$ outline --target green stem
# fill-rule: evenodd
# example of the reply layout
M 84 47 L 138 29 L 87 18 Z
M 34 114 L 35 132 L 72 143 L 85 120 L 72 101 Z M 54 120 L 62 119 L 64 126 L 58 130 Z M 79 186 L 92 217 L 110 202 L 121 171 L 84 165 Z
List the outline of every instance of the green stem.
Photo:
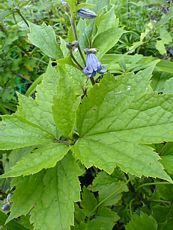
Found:
M 75 58 L 72 52 L 73 51 L 70 51 L 70 55 L 72 59 L 79 68 L 81 70 L 83 70 L 83 68 L 80 64 Z
M 153 182 L 149 183 L 146 183 L 141 185 L 137 187 L 137 191 L 138 190 L 143 187 L 147 186 L 158 185 L 172 185 L 172 183 L 168 182 Z
M 23 15 L 22 14 L 20 10 L 18 9 L 16 9 L 16 11 L 23 20 L 28 27 L 29 27 L 29 25 L 27 21 Z
M 77 31 L 75 21 L 73 17 L 72 18 L 72 13 L 70 13 L 70 17 L 69 15 L 71 26 L 72 26 L 72 30 L 74 35 L 75 40 L 78 41 Z M 78 47 L 79 52 L 85 66 L 85 59 L 83 55 L 82 51 L 80 47 L 80 44 Z
M 90 77 L 90 82 L 91 80 L 92 85 L 95 85 L 95 81 L 93 77 Z
M 170 206 L 171 202 L 172 201 L 162 200 L 154 200 L 150 199 L 150 201 L 155 202 L 164 203 L 165 204 L 169 204 Z

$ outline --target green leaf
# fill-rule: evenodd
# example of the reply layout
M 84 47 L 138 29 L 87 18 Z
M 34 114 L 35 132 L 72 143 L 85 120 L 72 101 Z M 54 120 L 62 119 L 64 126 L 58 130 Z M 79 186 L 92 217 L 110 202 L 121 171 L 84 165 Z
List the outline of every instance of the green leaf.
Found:
M 76 118 L 76 111 L 78 107 L 81 100 L 82 90 L 82 86 L 84 78 L 79 70 L 78 70 L 67 65 L 60 68 L 59 66 L 59 73 L 60 79 L 57 86 L 56 94 L 54 98 L 54 101 L 52 109 L 53 109 L 53 113 L 54 119 L 58 129 L 62 132 L 64 136 L 71 136 L 73 130 L 75 126 Z
M 163 27 L 161 27 L 160 30 L 160 37 L 164 44 L 168 44 L 172 42 L 172 38 L 170 33 Z
M 149 230 L 147 229 L 157 230 L 157 225 L 158 227 L 156 220 L 151 216 L 146 215 L 148 214 L 142 213 L 140 216 L 136 214 L 133 215 L 131 221 L 127 224 L 125 229 L 128 230 L 139 230 L 140 227 L 140 230 Z
M 164 85 L 164 93 L 173 93 L 173 78 L 171 78 L 167 80 Z
M 94 219 L 91 220 L 86 223 L 86 224 L 83 223 L 76 229 L 81 230 L 112 230 L 115 223 L 119 220 L 119 216 L 115 212 L 110 209 L 105 207 L 101 207 L 100 209 L 99 207 L 97 214 Z
M 22 215 L 25 215 L 30 212 L 30 220 L 36 230 L 58 229 L 59 230 L 70 230 L 70 226 L 74 224 L 74 202 L 80 201 L 80 185 L 78 180 L 78 176 L 82 173 L 78 165 L 72 157 L 73 156 L 67 155 L 63 160 L 59 162 L 55 168 L 40 172 L 40 173 L 33 176 L 18 178 L 13 181 L 13 186 L 17 186 L 12 199 L 13 202 L 10 215 L 8 221 L 14 218 L 16 218 Z
M 172 230 L 173 222 L 173 208 L 171 204 L 170 206 L 164 205 L 165 206 L 158 205 L 154 205 L 156 206 L 152 207 L 153 217 L 157 220 L 158 224 L 158 230 Z
M 25 176 L 37 173 L 43 169 L 51 168 L 55 166 L 57 162 L 61 160 L 69 150 L 69 147 L 63 144 L 53 143 L 52 144 L 44 145 L 28 154 L 20 160 L 10 170 L 0 177 L 3 178 L 10 177 Z
M 46 132 L 42 130 L 37 126 L 29 122 L 23 118 L 15 115 L 11 116 L 3 116 L 3 120 L 0 124 L 0 149 L 3 150 L 8 150 L 15 149 L 32 146 L 37 145 L 39 145 L 52 142 L 53 137 L 49 134 Z
M 44 22 L 41 26 L 39 25 L 34 24 L 30 22 L 29 21 L 30 32 L 28 35 L 28 37 L 31 43 L 41 49 L 41 51 L 47 55 L 48 56 L 54 59 L 57 59 L 63 56 L 62 55 L 60 48 L 57 44 L 55 32 L 51 26 L 47 26 Z
M 109 6 L 110 2 L 110 0 L 103 0 L 105 1 L 101 0 L 96 0 L 98 1 L 92 0 L 87 0 L 88 5 L 89 4 L 93 4 L 95 6 L 94 9 L 95 11 L 99 13 L 101 11 L 106 7 L 107 8 Z
M 97 33 L 97 35 L 101 33 L 106 31 L 107 30 L 112 28 L 116 28 L 118 25 L 118 20 L 116 19 L 115 12 L 115 7 L 113 6 L 109 11 L 104 14 L 102 14 L 98 16 L 97 16 L 96 20 L 96 24 L 98 28 Z
M 133 55 L 115 54 L 106 54 L 101 60 L 103 64 L 107 65 L 111 73 L 117 73 L 117 69 L 119 72 L 121 69 L 119 64 L 120 60 L 122 60 L 123 59 L 126 64 L 126 66 L 129 71 L 134 70 L 134 71 L 144 69 L 144 67 L 145 65 L 150 63 L 155 60 L 158 60 L 158 62 L 156 66 L 155 67 L 155 71 L 163 72 L 173 74 L 172 62 L 167 60 L 163 60 L 157 59 L 153 57 L 145 57 L 142 55 L 137 54 Z
M 0 225 L 2 229 L 7 230 L 5 229 L 10 230 L 15 230 L 13 229 L 20 230 L 27 230 L 26 228 L 16 221 L 15 220 L 11 221 L 6 225 L 5 226 L 5 222 L 8 217 L 6 214 L 1 211 L 0 212 Z
M 148 176 L 157 177 L 171 181 L 170 177 L 164 172 L 163 167 L 158 161 L 159 157 L 153 150 L 153 149 L 145 144 L 159 143 L 163 141 L 169 141 L 173 139 L 172 122 L 173 124 L 173 112 L 170 105 L 173 103 L 173 95 L 159 95 L 150 91 L 149 82 L 154 65 L 140 72 L 135 76 L 132 74 L 122 76 L 117 79 L 112 76 L 105 76 L 99 85 L 95 85 L 88 93 L 88 97 L 84 99 L 79 108 L 78 115 L 77 126 L 80 138 L 73 148 L 76 156 L 87 167 L 95 166 L 106 171 L 108 173 L 112 173 L 115 167 L 118 166 L 124 171 L 140 177 L 141 175 Z
M 52 67 L 51 63 L 50 63 L 46 71 L 47 72 L 43 74 L 43 78 L 41 83 L 36 87 L 36 91 L 37 91 L 35 100 L 31 97 L 29 97 L 23 96 L 19 94 L 18 96 L 19 100 L 19 106 L 17 111 L 17 115 L 24 117 L 30 122 L 31 122 L 39 126 L 44 130 L 55 136 L 57 135 L 58 131 L 55 125 L 52 112 L 53 98 L 55 96 L 56 92 L 57 85 L 59 80 L 59 76 L 58 71 L 57 69 Z
M 117 178 L 112 175 L 111 176 L 103 172 L 100 172 L 96 177 L 93 182 L 91 189 L 94 192 L 98 192 L 99 194 L 99 204 L 100 202 L 102 206 L 110 206 L 115 205 L 121 200 L 122 194 L 123 192 L 127 192 L 128 190 L 126 183 L 122 181 L 118 181 Z
M 162 156 L 161 159 L 162 159 L 161 162 L 166 170 L 169 174 L 173 175 L 173 166 L 172 168 L 173 164 L 173 155 L 165 155 L 167 156 Z
M 98 52 L 97 56 L 100 58 L 116 44 L 119 40 L 122 35 L 125 31 L 121 28 L 114 28 L 114 27 L 112 28 L 107 30 L 101 33 L 97 36 L 96 37 L 93 42 L 93 47 L 98 48 L 99 51 Z
M 97 200 L 92 192 L 90 191 L 85 187 L 83 189 L 82 196 L 82 200 L 80 204 L 81 208 L 82 206 L 83 212 L 85 215 L 85 216 L 89 217 L 93 215 L 93 212 L 97 204 Z
M 159 53 L 163 55 L 166 54 L 167 51 L 166 50 L 163 40 L 158 40 L 156 43 L 156 48 L 159 52 Z
M 164 185 L 157 185 L 156 187 L 156 191 L 154 195 L 158 198 L 162 200 L 173 202 L 173 185 L 171 184 L 166 185 L 162 184 Z

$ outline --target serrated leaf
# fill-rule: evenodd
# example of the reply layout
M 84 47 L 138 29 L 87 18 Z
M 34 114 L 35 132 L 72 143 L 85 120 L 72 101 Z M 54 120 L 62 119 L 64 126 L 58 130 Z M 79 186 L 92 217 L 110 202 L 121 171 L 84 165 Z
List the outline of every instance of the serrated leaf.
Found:
M 136 214 L 133 215 L 131 221 L 127 224 L 125 229 L 128 230 L 139 230 L 140 227 L 140 230 L 149 230 L 147 229 L 157 230 L 157 225 L 158 227 L 156 220 L 151 216 L 146 215 L 148 214 L 142 213 L 140 216 Z
M 58 129 L 62 132 L 65 137 L 70 136 L 75 126 L 76 118 L 76 111 L 78 107 L 81 100 L 82 90 L 83 77 L 80 71 L 66 65 L 60 68 L 59 66 L 59 72 L 60 78 L 57 87 L 56 91 L 56 95 L 54 96 L 53 107 L 52 106 L 54 119 Z
M 50 134 L 44 131 L 37 126 L 29 122 L 23 118 L 15 115 L 11 116 L 3 116 L 3 120 L 0 124 L 0 149 L 3 150 L 8 150 L 15 149 L 32 146 L 37 145 L 45 144 L 46 143 L 52 142 L 53 138 Z
M 97 214 L 93 220 L 91 220 L 84 224 L 85 223 L 80 224 L 80 226 L 76 229 L 81 230 L 112 230 L 112 229 L 114 225 L 119 219 L 119 217 L 116 212 L 115 212 L 110 209 L 105 207 L 101 207 L 100 209 L 99 207 Z
M 57 44 L 55 32 L 51 26 L 47 26 L 44 22 L 42 25 L 37 25 L 30 22 L 29 21 L 30 34 L 29 32 L 28 37 L 32 44 L 36 46 L 41 49 L 41 51 L 47 55 L 48 56 L 54 59 L 57 59 L 63 56 L 60 49 L 58 45 Z
M 30 219 L 34 226 L 34 230 L 45 230 L 49 229 L 52 230 L 56 229 L 61 230 L 70 230 L 70 226 L 74 224 L 74 202 L 80 201 L 80 185 L 77 177 L 81 174 L 81 170 L 75 161 L 72 156 L 68 155 L 63 160 L 59 162 L 55 168 L 44 171 L 33 176 L 18 178 L 13 181 L 13 185 L 17 187 L 16 188 L 13 198 L 12 197 L 13 203 L 8 221 L 14 218 L 16 218 L 22 215 L 26 215 L 29 211 L 31 216 Z
M 12 150 L 8 156 L 9 162 L 5 164 L 4 172 L 5 170 L 5 172 L 9 171 L 9 169 L 13 167 L 16 163 L 17 162 L 27 155 L 28 154 L 35 148 L 33 147 L 26 147 L 24 148 Z
M 92 192 L 90 191 L 85 187 L 83 189 L 82 196 L 82 200 L 80 204 L 81 208 L 82 206 L 83 212 L 85 215 L 85 216 L 89 217 L 93 215 L 93 213 L 92 213 L 94 210 L 97 204 L 97 200 Z
M 32 151 L 32 153 L 28 154 L 15 164 L 15 166 L 13 167 L 7 172 L 4 175 L 0 176 L 1 178 L 12 177 L 25 176 L 37 173 L 43 169 L 51 168 L 55 166 L 57 162 L 61 160 L 69 150 L 69 147 L 63 144 L 53 143 L 52 144 L 44 145 L 37 149 Z
M 125 182 L 116 180 L 116 177 L 109 175 L 103 172 L 100 172 L 96 177 L 93 182 L 91 187 L 89 188 L 94 192 L 98 192 L 99 196 L 99 203 L 101 203 L 103 207 L 104 206 L 110 206 L 115 205 L 120 201 L 123 192 L 127 192 L 128 190 L 128 188 Z
M 17 111 L 17 115 L 24 117 L 29 121 L 37 125 L 38 125 L 44 130 L 50 133 L 55 136 L 57 135 L 58 131 L 55 125 L 52 113 L 53 96 L 54 97 L 56 93 L 56 89 L 59 78 L 59 76 L 58 71 L 54 68 L 52 67 L 51 63 L 50 63 L 47 68 L 46 73 L 43 74 L 43 79 L 41 83 L 37 86 L 36 91 L 36 96 L 35 101 L 33 98 L 20 95 L 21 94 L 18 95 L 19 101 L 19 106 Z
M 112 173 L 114 168 L 118 166 L 124 171 L 140 177 L 141 175 L 148 176 L 157 177 L 171 181 L 170 177 L 164 172 L 163 167 L 159 162 L 159 156 L 155 153 L 151 147 L 144 145 L 145 144 L 159 143 L 163 141 L 171 141 L 173 138 L 173 132 L 171 127 L 173 122 L 173 110 L 172 112 L 173 95 L 159 95 L 150 91 L 149 86 L 149 80 L 151 76 L 152 67 L 147 69 L 138 73 L 137 76 L 129 75 L 122 76 L 117 79 L 110 76 L 105 76 L 100 85 L 96 85 L 88 94 L 88 97 L 84 99 L 82 104 L 80 105 L 78 115 L 78 129 L 80 138 L 74 147 L 74 150 L 77 158 L 81 160 L 86 167 L 90 167 L 94 165 L 99 168 L 104 170 L 109 173 Z

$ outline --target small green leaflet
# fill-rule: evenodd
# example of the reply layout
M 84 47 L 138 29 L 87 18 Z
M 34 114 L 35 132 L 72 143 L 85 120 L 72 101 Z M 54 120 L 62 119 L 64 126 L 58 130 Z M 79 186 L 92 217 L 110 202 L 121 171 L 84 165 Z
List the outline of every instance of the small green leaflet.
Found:
M 140 230 L 148 230 L 150 229 L 155 230 L 159 229 L 157 227 L 157 223 L 155 219 L 151 216 L 146 215 L 148 214 L 142 213 L 140 216 L 136 214 L 133 215 L 131 221 L 127 224 L 125 229 L 128 230 L 139 230 L 139 226 L 140 226 Z
M 141 177 L 141 175 L 161 178 L 173 182 L 163 169 L 163 167 L 159 161 L 159 157 L 151 147 L 147 146 L 147 144 L 158 143 L 165 141 L 169 141 L 173 140 L 173 132 L 172 128 L 173 118 L 173 111 L 172 107 L 173 99 L 173 95 L 159 95 L 152 92 L 149 86 L 149 82 L 156 63 L 153 63 L 149 68 L 139 72 L 136 76 L 131 74 L 121 76 L 117 79 L 112 76 L 107 75 L 101 82 L 100 85 L 97 85 L 90 90 L 87 97 L 79 107 L 77 123 L 80 137 L 74 148 L 75 155 L 87 167 L 95 166 L 111 174 L 116 166 L 118 166 L 125 172 Z
M 54 59 L 58 59 L 58 58 L 62 57 L 62 53 L 59 46 L 57 44 L 55 32 L 51 26 L 47 26 L 44 22 L 42 25 L 37 25 L 30 22 L 29 21 L 30 34 L 29 32 L 28 37 L 32 44 L 36 46 L 41 49 L 41 51 L 47 55 L 48 56 Z
M 96 215 L 94 219 L 90 220 L 86 223 L 82 223 L 76 228 L 73 229 L 77 230 L 112 230 L 112 229 L 115 224 L 119 219 L 119 217 L 116 212 L 115 212 L 110 209 L 105 207 L 100 207 L 102 208 L 99 208 Z
M 102 206 L 109 206 L 116 205 L 121 199 L 123 191 L 124 192 L 128 192 L 128 188 L 125 182 L 121 181 L 118 181 L 117 178 L 112 175 L 109 175 L 104 172 L 99 172 L 101 173 L 98 173 L 92 184 L 90 188 L 93 192 L 98 192 L 99 196 L 99 204 L 100 202 Z
M 9 221 L 22 215 L 25 215 L 30 212 L 30 220 L 33 224 L 35 230 L 56 230 L 54 229 L 63 230 L 70 230 L 70 226 L 74 224 L 74 202 L 80 201 L 80 184 L 78 178 L 82 173 L 82 172 L 78 165 L 72 156 L 68 155 L 53 168 L 46 171 L 43 171 L 33 176 L 23 177 L 18 178 L 13 180 L 13 186 L 17 186 L 12 199 L 13 203 L 10 215 L 7 221 Z

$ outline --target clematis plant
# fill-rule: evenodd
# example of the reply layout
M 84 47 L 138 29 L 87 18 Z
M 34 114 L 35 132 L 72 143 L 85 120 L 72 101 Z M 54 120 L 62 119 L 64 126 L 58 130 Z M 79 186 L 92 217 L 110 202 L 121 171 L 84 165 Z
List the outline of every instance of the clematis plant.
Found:
M 152 211 L 162 212 L 161 207 L 163 203 L 163 213 L 168 206 L 168 214 L 172 208 L 172 197 L 170 202 L 166 199 L 172 195 L 169 191 L 172 182 L 172 165 L 167 163 L 172 158 L 173 140 L 173 94 L 159 94 L 153 90 L 150 84 L 153 73 L 159 60 L 143 58 L 137 55 L 125 56 L 125 64 L 128 57 L 133 59 L 122 72 L 117 73 L 118 63 L 116 54 L 107 55 L 107 52 L 113 50 L 124 31 L 119 25 L 115 15 L 115 6 L 107 3 L 110 1 L 97 1 L 91 0 L 86 2 L 98 3 L 95 9 L 99 8 L 100 2 L 104 10 L 96 14 L 84 8 L 80 9 L 75 0 L 61 1 L 71 24 L 67 38 L 67 42 L 62 38 L 57 42 L 55 33 L 52 27 L 45 24 L 39 26 L 29 22 L 30 30 L 28 38 L 32 44 L 41 49 L 51 60 L 46 71 L 29 89 L 26 95 L 18 94 L 19 104 L 15 114 L 3 116 L 0 125 L 0 148 L 8 157 L 7 166 L 4 174 L 0 177 L 12 180 L 10 194 L 5 200 L 3 211 L 9 212 L 6 223 L 10 221 L 9 229 L 54 230 L 86 230 L 139 229 L 143 226 L 147 226 L 153 230 L 159 229 Z M 159 203 L 151 212 L 148 208 L 159 198 Z M 159 190 L 161 183 L 169 186 L 167 192 L 164 188 Z M 24 228 L 16 227 L 16 222 L 24 223 Z M 10 227 L 12 219 L 16 219 L 14 227 Z M 97 76 L 105 74 L 99 82 Z M 131 226 L 126 228 L 127 224 L 131 219 Z M 105 62 L 110 73 L 106 73 Z M 87 40 L 91 41 L 89 46 Z M 142 214 L 136 217 L 138 213 Z

